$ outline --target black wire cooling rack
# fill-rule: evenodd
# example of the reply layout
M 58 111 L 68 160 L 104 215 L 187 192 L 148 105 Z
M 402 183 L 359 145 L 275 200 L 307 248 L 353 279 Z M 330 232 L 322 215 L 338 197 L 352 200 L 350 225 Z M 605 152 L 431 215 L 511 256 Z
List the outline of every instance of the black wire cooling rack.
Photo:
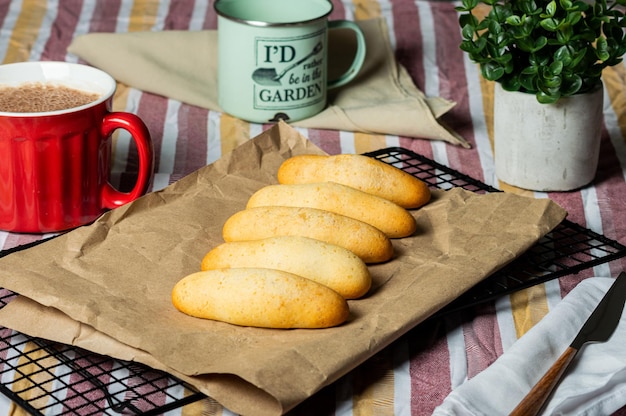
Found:
M 469 290 L 435 315 L 435 317 L 493 300 L 502 296 L 557 278 L 577 273 L 583 270 L 626 256 L 626 247 L 620 243 L 565 219 L 554 229 L 518 258 Z M 431 188 L 446 189 L 459 187 L 478 193 L 499 192 L 499 190 L 473 178 L 406 149 L 393 147 L 365 154 L 397 167 L 425 181 Z
M 24 335 L 9 329 L 0 327 L 0 391 L 32 415 L 158 415 L 202 399 L 206 397 L 187 384 L 167 374 L 136 363 L 117 360 L 74 347 Z M 515 291 L 567 275 L 625 256 L 626 247 L 614 241 L 569 221 L 565 220 L 519 258 L 471 289 L 442 311 L 437 316 L 486 302 Z M 397 167 L 423 180 L 432 188 L 445 189 L 460 187 L 477 193 L 498 192 L 495 188 L 406 149 L 393 147 L 371 152 L 367 155 Z M 4 306 L 16 295 L 0 288 L 0 308 Z M 25 249 L 42 242 L 39 241 L 0 252 L 0 257 Z
M 82 415 L 161 415 L 166 412 L 207 397 L 181 381 L 167 374 L 137 363 L 116 360 L 75 347 L 28 336 L 0 326 L 0 391 L 32 415 Z M 17 295 L 2 288 L 0 292 L 0 308 L 5 306 Z

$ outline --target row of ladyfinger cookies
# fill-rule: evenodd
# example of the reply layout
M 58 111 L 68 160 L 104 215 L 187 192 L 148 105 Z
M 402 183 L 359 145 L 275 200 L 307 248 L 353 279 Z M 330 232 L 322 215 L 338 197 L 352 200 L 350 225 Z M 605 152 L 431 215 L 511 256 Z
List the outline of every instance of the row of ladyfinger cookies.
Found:
M 393 258 L 393 246 L 390 239 L 410 236 L 416 229 L 416 221 L 408 210 L 421 207 L 430 200 L 430 191 L 425 183 L 403 171 L 373 158 L 353 154 L 329 156 L 315 155 L 300 155 L 289 158 L 280 167 L 277 174 L 279 185 L 268 185 L 251 196 L 245 209 L 232 215 L 223 226 L 224 243 L 213 249 L 203 258 L 200 271 L 185 277 L 176 284 L 172 292 L 172 302 L 178 310 L 194 317 L 216 320 L 237 325 L 273 328 L 321 328 L 335 326 L 345 322 L 350 314 L 347 299 L 356 299 L 365 295 L 372 284 L 367 264 L 384 262 Z

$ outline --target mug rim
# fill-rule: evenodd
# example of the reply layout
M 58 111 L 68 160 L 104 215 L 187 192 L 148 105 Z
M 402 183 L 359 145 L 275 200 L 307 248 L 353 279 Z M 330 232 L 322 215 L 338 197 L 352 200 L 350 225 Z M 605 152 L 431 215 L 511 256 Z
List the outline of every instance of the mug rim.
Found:
M 23 62 L 11 63 L 0 65 L 0 77 L 2 77 L 2 72 L 7 68 L 30 67 L 38 67 L 43 69 L 58 69 L 64 66 L 68 69 L 89 72 L 96 74 L 109 85 L 107 89 L 106 85 L 103 92 L 97 92 L 102 95 L 97 99 L 84 105 L 57 110 L 37 112 L 20 112 L 0 111 L 0 117 L 25 118 L 45 117 L 61 115 L 78 112 L 82 110 L 100 105 L 111 98 L 115 92 L 117 84 L 114 78 L 106 72 L 92 66 L 62 61 L 27 61 Z M 53 83 L 56 85 L 63 85 L 70 88 L 79 89 L 79 87 L 75 87 L 64 83 L 63 81 L 70 78 L 47 78 L 43 80 L 35 79 L 30 80 L 26 79 L 20 81 L 15 86 L 0 80 L 0 88 L 9 86 L 12 87 L 22 84 L 33 82 Z
M 325 13 L 319 16 L 310 19 L 291 22 L 271 22 L 260 20 L 249 20 L 233 16 L 219 9 L 218 7 L 220 3 L 224 3 L 225 0 L 215 0 L 213 7 L 218 16 L 226 19 L 235 22 L 258 27 L 283 27 L 307 25 L 326 19 L 332 12 L 334 8 L 334 6 L 330 0 L 325 0 L 329 5 L 329 10 Z

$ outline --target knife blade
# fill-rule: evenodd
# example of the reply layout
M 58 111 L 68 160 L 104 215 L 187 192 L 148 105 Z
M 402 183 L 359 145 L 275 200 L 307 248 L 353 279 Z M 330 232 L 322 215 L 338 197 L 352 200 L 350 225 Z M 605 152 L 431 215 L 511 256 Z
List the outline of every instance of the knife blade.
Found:
M 626 272 L 621 272 L 580 330 L 572 342 L 567 348 L 512 412 L 509 416 L 524 416 L 537 415 L 543 408 L 552 392 L 562 378 L 569 365 L 582 347 L 588 342 L 605 342 L 611 337 L 620 320 L 626 299 Z

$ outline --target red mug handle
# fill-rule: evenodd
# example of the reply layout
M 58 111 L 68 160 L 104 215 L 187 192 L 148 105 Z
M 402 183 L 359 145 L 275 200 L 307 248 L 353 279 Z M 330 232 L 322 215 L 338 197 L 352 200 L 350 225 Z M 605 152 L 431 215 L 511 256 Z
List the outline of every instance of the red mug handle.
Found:
M 113 133 L 115 129 L 123 129 L 129 132 L 137 146 L 139 161 L 139 170 L 136 182 L 132 190 L 128 194 L 115 189 L 108 181 L 103 188 L 101 196 L 101 204 L 104 208 L 111 209 L 118 207 L 134 200 L 143 195 L 147 190 L 153 175 L 154 163 L 154 153 L 153 144 L 148 129 L 140 118 L 132 113 L 118 112 L 112 112 L 105 115 L 101 126 L 101 133 L 103 137 L 107 137 Z

